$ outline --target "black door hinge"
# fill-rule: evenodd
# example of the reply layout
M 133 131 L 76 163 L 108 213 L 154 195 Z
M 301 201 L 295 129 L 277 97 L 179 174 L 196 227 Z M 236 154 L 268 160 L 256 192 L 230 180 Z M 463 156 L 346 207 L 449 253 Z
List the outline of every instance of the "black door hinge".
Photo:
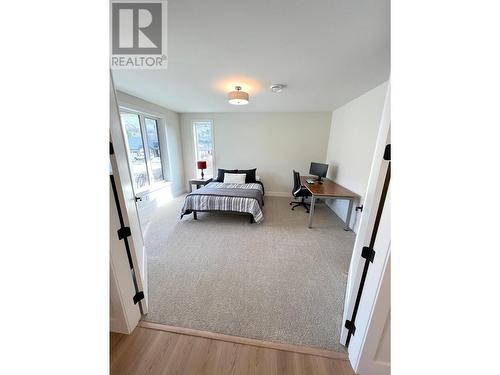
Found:
M 376 253 L 374 250 L 368 247 L 363 247 L 362 250 L 361 257 L 368 260 L 373 263 L 374 257 Z
M 345 323 L 344 327 L 350 331 L 352 335 L 353 333 L 354 335 L 356 328 L 352 321 L 348 320 L 346 320 Z
M 112 142 L 109 142 L 109 149 L 110 155 L 113 155 L 114 154 L 114 150 Z
M 387 144 L 385 148 L 384 153 L 383 159 L 389 161 L 391 161 L 391 144 Z
M 127 237 L 131 236 L 131 232 L 130 227 L 122 227 L 117 231 L 119 240 L 120 240 Z
M 144 299 L 144 293 L 145 292 L 142 291 L 138 292 L 134 295 L 133 300 L 134 304 L 136 304 L 143 299 Z
M 357 206 L 355 209 L 355 211 L 359 211 L 362 212 L 363 210 L 363 205 L 359 205 L 361 206 Z

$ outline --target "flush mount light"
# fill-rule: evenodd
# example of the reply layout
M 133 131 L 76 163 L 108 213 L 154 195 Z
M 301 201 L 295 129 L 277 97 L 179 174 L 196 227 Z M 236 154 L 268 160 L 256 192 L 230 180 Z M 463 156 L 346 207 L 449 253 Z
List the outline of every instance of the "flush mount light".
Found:
M 277 93 L 282 92 L 286 85 L 282 84 L 274 84 L 270 86 L 270 90 L 275 93 Z
M 235 91 L 230 92 L 228 95 L 229 103 L 235 105 L 243 105 L 248 104 L 249 100 L 249 96 L 247 92 L 241 91 L 243 87 L 239 86 L 235 86 Z

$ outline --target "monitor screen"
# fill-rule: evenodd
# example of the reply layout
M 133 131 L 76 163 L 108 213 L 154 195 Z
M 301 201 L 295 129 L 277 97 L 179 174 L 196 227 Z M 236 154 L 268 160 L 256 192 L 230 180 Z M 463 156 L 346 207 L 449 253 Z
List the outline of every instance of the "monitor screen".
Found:
M 319 163 L 313 162 L 311 162 L 309 173 L 312 175 L 314 175 L 320 177 L 326 177 L 328 168 L 328 164 Z

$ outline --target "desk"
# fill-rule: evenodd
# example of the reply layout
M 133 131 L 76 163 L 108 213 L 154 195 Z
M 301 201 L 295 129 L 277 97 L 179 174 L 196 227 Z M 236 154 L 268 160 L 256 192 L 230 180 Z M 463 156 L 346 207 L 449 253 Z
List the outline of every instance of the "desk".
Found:
M 349 205 L 344 230 L 350 230 L 349 226 L 353 204 L 353 200 L 359 196 L 357 194 L 328 179 L 323 179 L 323 184 L 316 183 L 310 184 L 306 182 L 306 179 L 314 179 L 314 177 L 306 176 L 301 176 L 300 179 L 303 186 L 307 188 L 312 195 L 309 216 L 308 228 L 312 228 L 312 222 L 313 218 L 315 201 L 317 197 L 337 199 L 344 199 L 349 200 Z

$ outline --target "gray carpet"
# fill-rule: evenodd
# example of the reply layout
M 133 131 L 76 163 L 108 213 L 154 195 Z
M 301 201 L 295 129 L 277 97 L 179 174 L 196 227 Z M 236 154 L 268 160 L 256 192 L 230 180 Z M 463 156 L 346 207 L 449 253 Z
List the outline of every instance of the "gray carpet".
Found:
M 343 223 L 322 203 L 316 207 L 314 229 L 307 229 L 307 216 L 303 207 L 291 212 L 288 198 L 266 197 L 264 211 L 265 218 L 263 224 L 250 224 L 246 216 L 200 213 L 196 222 L 191 215 L 179 222 L 179 213 L 184 197 L 179 197 L 157 210 L 145 234 L 146 249 L 148 253 L 149 295 L 150 310 L 145 319 L 152 322 L 284 343 L 310 346 L 344 352 L 344 347 L 339 344 L 339 338 L 348 268 L 355 235 L 343 230 Z

